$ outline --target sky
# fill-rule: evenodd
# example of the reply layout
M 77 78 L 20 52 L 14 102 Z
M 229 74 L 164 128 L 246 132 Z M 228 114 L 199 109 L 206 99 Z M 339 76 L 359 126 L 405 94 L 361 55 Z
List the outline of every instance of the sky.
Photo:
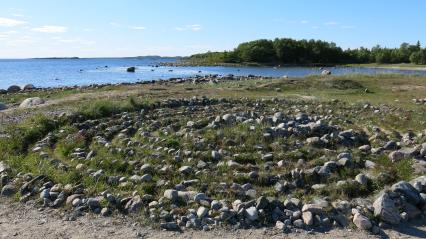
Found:
M 273 0 L 0 0 L 0 58 L 59 57 L 110 57 L 151 55 L 172 56 L 182 56 L 209 51 L 231 50 L 242 42 L 259 39 L 271 39 L 284 37 L 298 39 L 317 39 L 331 41 L 344 48 L 371 47 L 377 44 L 388 47 L 397 47 L 403 42 L 415 43 L 418 39 L 426 44 L 426 32 L 424 28 L 426 21 L 426 1 L 421 0 Z

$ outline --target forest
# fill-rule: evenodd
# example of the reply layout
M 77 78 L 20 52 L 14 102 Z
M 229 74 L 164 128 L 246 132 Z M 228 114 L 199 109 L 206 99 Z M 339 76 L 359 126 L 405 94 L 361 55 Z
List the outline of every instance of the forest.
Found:
M 426 49 L 421 47 L 420 41 L 413 45 L 408 43 L 402 43 L 399 48 L 388 48 L 378 45 L 371 48 L 362 47 L 355 49 L 343 49 L 332 42 L 328 42 L 319 40 L 296 40 L 288 38 L 278 38 L 273 40 L 262 39 L 239 44 L 238 47 L 231 51 L 217 52 L 210 52 L 192 55 L 189 59 L 195 61 L 209 63 L 248 63 L 271 64 L 301 65 L 318 64 L 360 64 L 371 63 L 386 64 L 409 63 L 422 65 L 426 63 Z

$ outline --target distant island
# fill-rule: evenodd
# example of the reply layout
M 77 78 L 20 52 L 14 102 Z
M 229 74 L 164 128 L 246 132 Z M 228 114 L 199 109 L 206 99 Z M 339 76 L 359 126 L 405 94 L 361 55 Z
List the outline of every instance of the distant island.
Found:
M 29 58 L 31 59 L 35 59 L 40 60 L 44 59 L 49 60 L 62 60 L 77 59 L 81 59 L 78 57 L 45 57 L 43 58 Z
M 232 51 L 216 52 L 209 52 L 200 54 L 196 54 L 184 59 L 184 62 L 190 64 L 204 64 L 208 65 L 219 64 L 244 64 L 251 65 L 255 64 L 262 65 L 326 65 L 349 64 L 369 64 L 373 63 L 382 64 L 392 64 L 409 63 L 418 65 L 422 65 L 426 64 L 426 49 L 421 47 L 420 41 L 413 45 L 408 43 L 402 43 L 399 48 L 388 48 L 378 45 L 371 48 L 343 49 L 332 42 L 328 42 L 319 40 L 296 40 L 288 38 L 278 38 L 274 40 L 263 39 L 242 43 Z

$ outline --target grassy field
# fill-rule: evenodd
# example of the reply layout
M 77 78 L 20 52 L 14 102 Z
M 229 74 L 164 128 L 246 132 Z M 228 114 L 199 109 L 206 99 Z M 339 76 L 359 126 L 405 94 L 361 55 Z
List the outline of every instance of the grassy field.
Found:
M 410 180 L 417 175 L 411 159 L 404 159 L 392 164 L 385 154 L 367 154 L 358 148 L 362 143 L 350 148 L 356 166 L 349 168 L 340 168 L 329 177 L 320 180 L 305 175 L 305 187 L 293 189 L 290 195 L 275 192 L 274 186 L 276 175 L 291 175 L 296 166 L 306 170 L 323 165 L 347 148 L 330 139 L 326 147 L 315 147 L 308 144 L 306 136 L 296 134 L 286 137 L 271 139 L 265 137 L 265 132 L 272 126 L 266 122 L 256 124 L 254 128 L 242 123 L 223 124 L 215 128 L 206 127 L 218 116 L 235 112 L 253 112 L 259 116 L 272 116 L 278 109 L 286 115 L 296 115 L 301 112 L 330 121 L 330 126 L 335 125 L 341 130 L 350 129 L 360 134 L 373 135 L 378 126 L 383 131 L 371 140 L 371 147 L 379 147 L 390 139 L 401 139 L 401 135 L 409 131 L 422 132 L 426 127 L 426 105 L 414 104 L 413 99 L 423 98 L 426 94 L 426 76 L 380 75 L 347 75 L 343 76 L 312 76 L 304 78 L 258 79 L 235 81 L 224 81 L 217 84 L 185 84 L 160 83 L 145 85 L 126 85 L 74 90 L 54 90 L 48 93 L 34 92 L 1 96 L 10 108 L 1 113 L 0 161 L 6 162 L 11 168 L 10 176 L 19 178 L 26 173 L 45 176 L 46 180 L 62 184 L 83 185 L 86 195 L 98 195 L 105 190 L 116 195 L 129 197 L 136 192 L 140 195 L 148 194 L 157 199 L 161 198 L 167 188 L 185 182 L 194 182 L 188 188 L 197 192 L 204 192 L 214 198 L 231 200 L 247 199 L 247 195 L 242 196 L 235 190 L 217 190 L 222 182 L 244 184 L 249 183 L 261 195 L 278 197 L 281 201 L 290 196 L 306 201 L 325 196 L 332 200 L 349 200 L 359 196 L 368 197 L 373 196 L 385 187 L 402 180 Z M 206 105 L 172 107 L 163 101 L 194 97 L 206 97 L 212 100 Z M 15 107 L 24 97 L 39 96 L 47 98 L 47 104 L 31 109 L 19 109 Z M 353 178 L 362 172 L 375 179 L 363 187 L 350 183 L 342 186 L 337 182 Z M 233 161 L 233 165 L 216 163 L 211 155 L 214 148 L 227 149 L 223 162 Z M 273 163 L 283 162 L 280 167 L 267 167 L 263 155 L 273 152 Z M 131 178 L 136 174 L 145 175 L 148 171 L 150 180 L 142 182 L 133 182 Z M 179 202 L 179 211 L 183 214 L 195 205 Z M 200 172 L 180 173 L 181 166 L 189 166 Z M 119 176 L 128 180 L 114 184 L 108 183 L 110 179 Z M 178 148 L 180 152 L 191 152 L 183 160 L 174 154 Z M 372 169 L 363 166 L 367 160 L 375 163 L 376 167 Z M 320 183 L 329 185 L 317 190 L 310 187 Z M 141 165 L 150 164 L 151 170 L 142 171 Z M 116 208 L 103 199 L 101 205 Z M 166 203 L 161 206 L 171 211 L 170 204 Z M 95 152 L 89 159 L 85 156 L 90 152 Z M 248 176 L 251 170 L 255 170 L 255 176 Z M 379 177 L 384 171 L 388 176 L 384 178 Z M 304 160 L 303 166 L 298 166 L 300 159 Z M 64 113 L 69 116 L 58 116 Z
M 130 97 L 138 101 L 153 101 L 171 98 L 181 98 L 197 96 L 204 96 L 216 98 L 238 98 L 245 97 L 253 99 L 260 98 L 270 98 L 274 97 L 298 100 L 307 100 L 321 102 L 326 102 L 332 100 L 338 100 L 346 103 L 350 107 L 368 104 L 378 107 L 390 107 L 402 115 L 396 115 L 399 120 L 390 125 L 397 125 L 399 129 L 421 128 L 425 126 L 425 106 L 414 104 L 412 100 L 425 98 L 426 92 L 426 76 L 413 76 L 393 74 L 384 74 L 382 75 L 352 75 L 324 77 L 320 76 L 311 76 L 303 78 L 273 79 L 262 79 L 242 81 L 231 81 L 223 82 L 217 85 L 204 84 L 194 85 L 190 83 L 180 84 L 170 84 L 166 83 L 146 85 L 131 85 L 111 86 L 100 88 L 57 90 L 47 92 L 35 92 L 6 95 L 0 95 L 0 101 L 15 106 L 28 97 L 40 96 L 48 100 L 46 105 L 29 110 L 11 109 L 1 113 L 4 118 L 22 115 L 33 115 L 38 113 L 59 112 L 75 112 L 82 108 L 91 106 L 93 102 L 100 99 L 117 103 L 122 102 L 128 102 Z

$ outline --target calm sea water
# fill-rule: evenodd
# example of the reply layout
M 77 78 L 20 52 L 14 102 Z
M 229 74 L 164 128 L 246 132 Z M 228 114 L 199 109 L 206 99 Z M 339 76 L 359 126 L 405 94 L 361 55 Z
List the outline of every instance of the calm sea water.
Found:
M 165 58 L 99 58 L 97 59 L 36 59 L 14 60 L 0 60 L 0 89 L 5 89 L 12 85 L 16 85 L 23 86 L 27 84 L 33 84 L 37 87 L 50 87 L 83 85 L 113 83 L 132 82 L 151 80 L 166 79 L 176 77 L 188 77 L 198 75 L 206 75 L 211 74 L 245 76 L 250 75 L 280 77 L 286 75 L 290 77 L 299 77 L 321 73 L 320 68 L 296 67 L 285 67 L 276 69 L 272 67 L 152 67 L 160 62 L 170 62 L 177 59 Z M 327 68 L 335 75 L 355 73 L 369 74 L 384 73 L 419 74 L 426 75 L 426 71 L 399 70 L 393 69 L 354 68 L 342 67 L 335 67 L 333 68 Z M 138 68 L 135 73 L 127 73 L 126 68 L 134 65 Z

